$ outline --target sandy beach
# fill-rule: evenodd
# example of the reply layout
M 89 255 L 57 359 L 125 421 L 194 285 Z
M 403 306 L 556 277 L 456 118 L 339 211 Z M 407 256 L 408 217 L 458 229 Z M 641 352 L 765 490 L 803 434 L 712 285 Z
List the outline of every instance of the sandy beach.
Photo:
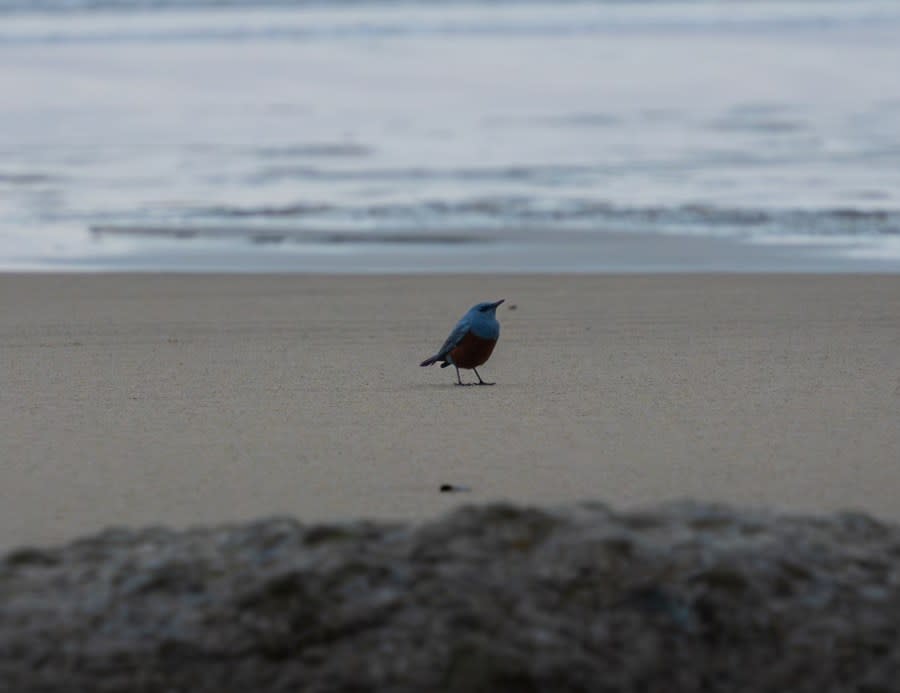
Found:
M 683 497 L 808 512 L 856 509 L 899 520 L 900 276 L 784 275 L 371 277 L 143 275 L 2 275 L 0 290 L 0 547 L 60 542 L 111 525 L 197 525 L 285 513 L 305 520 L 429 517 L 459 504 L 502 499 L 547 506 L 589 498 L 628 507 Z M 452 371 L 416 366 L 439 345 L 458 316 L 475 301 L 503 298 L 501 342 L 481 374 L 498 384 L 491 388 L 456 388 Z M 444 482 L 470 488 L 469 493 L 438 493 Z

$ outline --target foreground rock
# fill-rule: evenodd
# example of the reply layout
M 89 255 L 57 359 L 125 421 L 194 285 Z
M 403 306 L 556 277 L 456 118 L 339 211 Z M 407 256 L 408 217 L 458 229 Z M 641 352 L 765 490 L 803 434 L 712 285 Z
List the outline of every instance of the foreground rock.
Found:
M 801 520 L 680 504 L 650 512 L 618 514 L 598 505 L 547 513 L 501 506 L 464 509 L 433 523 L 416 526 L 357 524 L 312 527 L 279 518 L 243 526 L 183 532 L 114 530 L 55 550 L 24 549 L 0 560 L 0 690 L 7 691 L 666 691 L 896 691 L 900 686 L 900 530 L 854 514 Z

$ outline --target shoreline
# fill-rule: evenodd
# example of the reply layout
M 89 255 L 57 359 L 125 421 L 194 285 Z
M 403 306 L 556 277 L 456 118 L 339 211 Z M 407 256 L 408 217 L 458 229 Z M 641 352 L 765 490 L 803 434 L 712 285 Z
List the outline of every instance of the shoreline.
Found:
M 839 237 L 827 243 L 800 240 L 765 243 L 751 238 L 627 231 L 464 229 L 433 232 L 438 244 L 426 234 L 409 231 L 319 232 L 260 231 L 262 240 L 244 239 L 144 237 L 125 231 L 94 234 L 70 248 L 70 258 L 56 251 L 51 255 L 0 259 L 0 274 L 146 274 L 331 275 L 354 276 L 496 274 L 507 276 L 526 274 L 552 275 L 685 274 L 900 274 L 900 253 L 890 249 L 886 257 L 879 257 L 874 242 L 889 243 L 892 239 Z
M 894 418 L 900 392 L 900 277 L 892 275 L 812 275 L 762 274 L 415 276 L 0 274 L 0 348 L 4 389 L 0 403 L 0 550 L 26 544 L 55 544 L 114 525 L 209 525 L 280 514 L 316 522 L 359 518 L 426 519 L 462 504 L 500 500 L 545 507 L 593 499 L 629 508 L 683 498 L 800 513 L 859 510 L 896 522 L 900 434 Z M 447 371 L 417 368 L 470 304 L 505 297 L 500 344 L 481 374 L 499 384 L 493 388 L 455 388 Z M 438 493 L 444 483 L 468 487 L 467 493 Z

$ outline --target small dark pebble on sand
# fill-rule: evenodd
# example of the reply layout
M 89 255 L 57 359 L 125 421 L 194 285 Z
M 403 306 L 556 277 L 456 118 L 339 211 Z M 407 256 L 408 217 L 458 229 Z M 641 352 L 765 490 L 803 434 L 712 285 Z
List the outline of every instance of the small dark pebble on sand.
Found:
M 508 306 L 508 310 L 513 311 L 517 310 L 517 304 L 511 304 Z
M 459 486 L 445 483 L 441 485 L 439 489 L 441 493 L 465 492 L 470 490 L 467 487 Z

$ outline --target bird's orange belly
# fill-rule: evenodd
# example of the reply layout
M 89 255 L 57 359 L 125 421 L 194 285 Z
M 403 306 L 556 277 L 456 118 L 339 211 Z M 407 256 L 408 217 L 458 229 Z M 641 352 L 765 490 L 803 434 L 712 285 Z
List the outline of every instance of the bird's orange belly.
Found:
M 457 366 L 461 368 L 471 369 L 480 366 L 486 362 L 490 356 L 496 344 L 496 340 L 492 340 L 481 338 L 469 332 L 450 353 L 453 363 Z

